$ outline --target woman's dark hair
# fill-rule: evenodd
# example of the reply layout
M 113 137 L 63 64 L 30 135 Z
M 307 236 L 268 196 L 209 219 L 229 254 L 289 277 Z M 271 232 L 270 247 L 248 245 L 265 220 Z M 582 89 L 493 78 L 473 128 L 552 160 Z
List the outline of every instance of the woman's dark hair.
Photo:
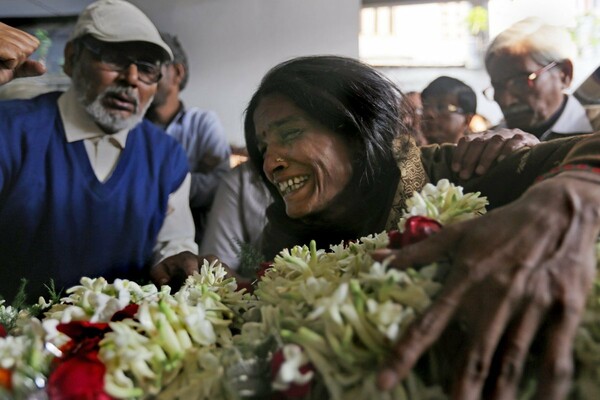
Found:
M 254 113 L 261 99 L 274 93 L 285 96 L 312 118 L 330 130 L 343 136 L 353 149 L 357 149 L 354 159 L 355 174 L 354 178 L 364 190 L 374 182 L 382 182 L 381 178 L 393 168 L 397 169 L 392 146 L 393 140 L 401 134 L 407 144 L 410 137 L 402 119 L 406 106 L 400 101 L 402 94 L 394 84 L 376 70 L 354 59 L 336 56 L 310 56 L 297 58 L 281 63 L 268 72 L 250 101 L 245 113 L 245 138 L 250 158 L 257 170 L 262 172 L 263 156 L 258 148 L 254 120 Z
M 421 98 L 425 101 L 429 98 L 437 96 L 442 96 L 450 94 L 456 95 L 458 103 L 457 106 L 463 109 L 466 114 L 475 114 L 477 107 L 477 98 L 475 93 L 472 88 L 465 83 L 457 79 L 446 76 L 440 76 L 427 85 L 427 87 L 421 92 Z

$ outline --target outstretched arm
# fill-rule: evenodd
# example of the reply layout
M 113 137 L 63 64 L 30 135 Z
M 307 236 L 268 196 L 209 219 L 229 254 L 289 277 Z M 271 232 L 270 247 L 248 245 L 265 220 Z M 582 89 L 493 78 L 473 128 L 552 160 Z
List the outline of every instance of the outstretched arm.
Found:
M 427 240 L 400 250 L 381 250 L 373 254 L 379 261 L 393 255 L 392 265 L 399 268 L 446 259 L 451 262 L 452 267 L 442 292 L 425 314 L 412 325 L 399 343 L 390 364 L 380 374 L 380 387 L 389 388 L 403 378 L 429 346 L 438 339 L 450 320 L 458 315 L 469 328 L 470 336 L 465 353 L 465 360 L 454 383 L 452 396 L 456 399 L 480 399 L 485 385 L 485 399 L 515 399 L 524 363 L 534 337 L 539 335 L 545 339 L 537 398 L 562 399 L 568 393 L 572 368 L 572 343 L 596 272 L 595 245 L 600 229 L 600 175 L 594 170 L 564 168 L 563 172 L 535 184 L 513 203 L 490 212 L 480 218 L 449 226 Z M 564 161 L 567 165 L 584 162 L 588 165 L 598 165 L 595 149 L 600 142 L 600 135 L 593 135 L 573 148 Z
M 15 78 L 42 75 L 46 70 L 44 65 L 36 61 L 30 60 L 29 58 L 39 45 L 38 39 L 27 33 L 2 23 L 0 23 L 0 85 L 4 84 Z

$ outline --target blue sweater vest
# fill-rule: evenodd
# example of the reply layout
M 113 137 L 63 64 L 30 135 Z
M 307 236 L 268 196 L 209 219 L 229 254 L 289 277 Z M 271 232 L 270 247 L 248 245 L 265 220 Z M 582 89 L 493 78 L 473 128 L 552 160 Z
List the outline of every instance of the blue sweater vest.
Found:
M 177 142 L 147 121 L 140 123 L 129 133 L 126 145 L 111 177 L 104 184 L 98 181 L 90 164 L 83 142 L 67 143 L 57 104 L 58 93 L 51 93 L 29 100 L 0 101 L 0 295 L 8 299 L 12 298 L 22 277 L 28 280 L 27 292 L 36 296 L 43 292 L 43 286 L 53 279 L 58 287 L 75 285 L 81 276 L 140 279 L 146 271 L 158 233 L 163 223 L 167 210 L 168 196 L 182 184 L 188 170 L 185 154 Z

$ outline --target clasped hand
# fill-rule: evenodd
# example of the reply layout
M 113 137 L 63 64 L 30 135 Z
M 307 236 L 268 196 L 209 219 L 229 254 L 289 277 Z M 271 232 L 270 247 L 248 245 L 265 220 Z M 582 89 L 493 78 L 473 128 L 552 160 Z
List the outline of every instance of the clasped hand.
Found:
M 25 32 L 2 23 L 0 23 L 0 85 L 8 82 L 15 78 L 42 75 L 46 70 L 44 65 L 39 62 L 29 59 L 30 55 L 39 47 L 39 40 L 33 36 Z
M 461 179 L 468 179 L 474 175 L 482 175 L 486 173 L 491 166 L 513 152 L 523 147 L 529 146 L 533 146 L 539 143 L 539 139 L 535 136 L 518 129 L 499 129 L 495 130 L 470 134 L 461 138 L 457 144 L 456 150 L 453 154 L 452 165 L 453 172 L 458 173 Z

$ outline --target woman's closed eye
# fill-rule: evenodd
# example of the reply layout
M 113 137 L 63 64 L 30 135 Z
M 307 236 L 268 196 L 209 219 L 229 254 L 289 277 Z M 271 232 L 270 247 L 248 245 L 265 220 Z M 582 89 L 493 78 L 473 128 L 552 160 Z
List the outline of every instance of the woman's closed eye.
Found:
M 289 143 L 301 135 L 304 131 L 304 130 L 299 128 L 297 129 L 288 129 L 280 133 L 280 137 L 283 144 Z
M 257 144 L 257 148 L 260 153 L 264 155 L 268 147 L 270 141 L 274 141 L 280 145 L 288 145 L 303 134 L 306 131 L 302 128 L 282 128 L 273 131 L 270 135 L 263 133 L 262 137 L 258 139 Z

